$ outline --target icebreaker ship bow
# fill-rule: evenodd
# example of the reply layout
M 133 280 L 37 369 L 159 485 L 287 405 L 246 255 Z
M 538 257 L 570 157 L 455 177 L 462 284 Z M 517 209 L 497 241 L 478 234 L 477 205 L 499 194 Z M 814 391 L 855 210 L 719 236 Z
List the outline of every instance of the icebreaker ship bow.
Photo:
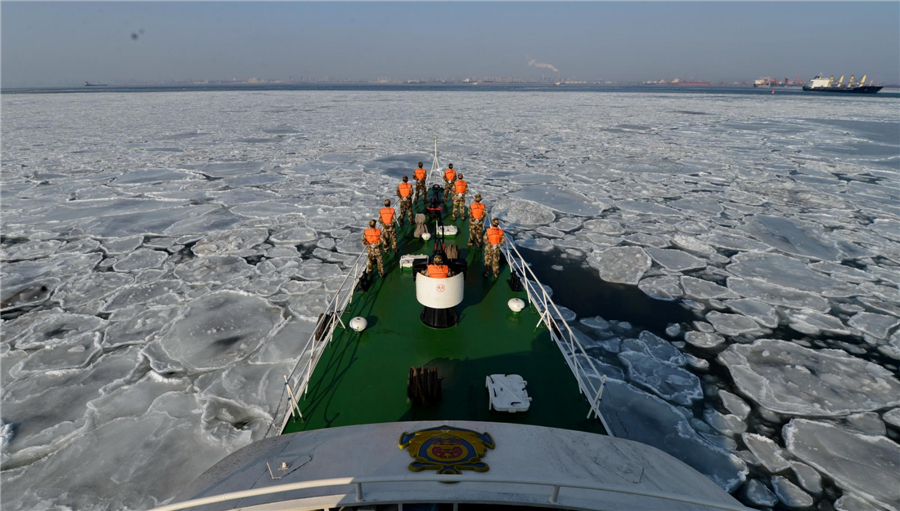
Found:
M 365 253 L 358 257 L 329 302 L 292 373 L 285 376 L 285 392 L 267 437 L 228 456 L 190 483 L 173 502 L 158 509 L 402 509 L 404 505 L 430 505 L 432 509 L 463 509 L 478 505 L 575 509 L 690 510 L 745 509 L 712 481 L 685 464 L 651 446 L 613 437 L 603 414 L 604 374 L 599 370 L 509 237 L 503 247 L 499 278 L 482 278 L 483 248 L 466 246 L 470 224 L 468 220 L 449 221 L 440 186 L 433 186 L 424 204 L 414 204 L 420 225 L 398 227 L 398 252 L 384 255 L 385 277 L 366 274 Z M 438 254 L 448 269 L 431 277 L 422 272 Z M 436 150 L 428 184 L 437 184 L 441 165 Z M 425 204 L 436 204 L 427 220 Z

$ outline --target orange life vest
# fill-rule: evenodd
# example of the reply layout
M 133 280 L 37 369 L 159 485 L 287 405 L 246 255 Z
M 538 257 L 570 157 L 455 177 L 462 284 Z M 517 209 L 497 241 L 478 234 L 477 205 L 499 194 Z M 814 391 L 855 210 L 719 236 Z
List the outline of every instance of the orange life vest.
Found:
M 445 265 L 428 265 L 427 270 L 427 276 L 430 278 L 448 278 L 449 271 L 449 267 Z
M 423 168 L 416 168 L 414 172 L 415 179 L 420 180 L 424 180 L 426 177 L 426 170 Z
M 374 228 L 370 228 L 365 230 L 365 236 L 366 240 L 369 244 L 373 245 L 377 244 L 380 240 L 381 230 Z
M 393 221 L 395 213 L 394 209 L 390 207 L 385 207 L 380 210 L 380 214 L 382 222 L 386 225 L 391 225 Z
M 457 180 L 455 183 L 455 189 L 456 193 L 466 193 L 467 189 L 467 182 L 463 180 Z
M 492 227 L 487 230 L 488 242 L 493 245 L 499 245 L 503 236 L 503 230 L 498 227 Z
M 444 175 L 446 181 L 452 181 L 454 180 L 456 176 L 456 171 L 453 169 L 449 169 L 445 170 Z
M 469 207 L 471 214 L 472 218 L 477 220 L 482 218 L 484 214 L 485 208 L 485 204 L 478 202 L 473 202 Z
M 400 183 L 398 186 L 398 191 L 401 197 L 406 198 L 410 196 L 412 188 L 412 185 L 409 183 Z

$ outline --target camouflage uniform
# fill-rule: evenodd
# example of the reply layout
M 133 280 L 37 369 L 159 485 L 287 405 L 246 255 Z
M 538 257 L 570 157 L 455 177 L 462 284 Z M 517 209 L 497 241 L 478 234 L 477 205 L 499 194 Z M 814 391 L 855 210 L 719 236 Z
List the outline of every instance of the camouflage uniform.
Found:
M 444 204 L 447 204 L 451 194 L 454 190 L 455 184 L 454 186 L 454 181 L 447 180 L 445 174 L 444 177 L 445 187 L 443 199 Z M 454 179 L 455 181 L 455 173 L 454 175 Z
M 451 220 L 455 221 L 457 217 L 457 211 L 464 221 L 466 217 L 465 209 L 466 207 L 466 199 L 465 197 L 466 193 L 459 194 L 454 191 L 453 194 L 453 207 L 452 211 Z
M 485 246 L 483 238 L 484 232 L 484 215 L 479 219 L 475 219 L 470 216 L 469 230 L 470 234 L 467 244 L 470 248 L 474 245 L 481 247 Z
M 505 243 L 505 235 L 501 236 L 500 243 L 496 245 L 489 244 L 487 231 L 485 233 L 483 239 L 485 244 L 484 271 L 484 275 L 487 276 L 489 267 L 493 270 L 494 278 L 499 277 L 499 268 L 501 251 L 499 246 Z
M 368 252 L 368 256 L 366 268 L 366 273 L 370 273 L 373 271 L 373 267 L 377 262 L 378 271 L 380 276 L 384 277 L 383 260 L 383 255 L 382 250 L 383 240 L 379 240 L 379 242 L 374 244 L 368 244 L 364 233 L 363 236 L 363 243 L 367 248 Z
M 400 211 L 398 221 L 402 227 L 404 219 L 407 215 L 411 225 L 414 223 L 412 208 L 412 202 L 411 198 L 400 198 Z
M 427 201 L 426 179 L 419 180 L 415 178 L 415 190 L 414 201 L 419 201 L 420 192 L 422 197 L 423 202 Z
M 392 223 L 388 225 L 379 220 L 381 224 L 382 236 L 382 243 L 386 249 L 389 244 L 393 252 L 397 252 L 397 247 L 396 232 L 394 224 Z

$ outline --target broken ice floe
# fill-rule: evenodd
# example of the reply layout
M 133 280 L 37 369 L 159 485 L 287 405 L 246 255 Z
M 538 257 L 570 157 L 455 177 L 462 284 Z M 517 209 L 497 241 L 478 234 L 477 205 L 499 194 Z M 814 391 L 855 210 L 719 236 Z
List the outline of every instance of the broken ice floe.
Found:
M 827 423 L 802 419 L 794 419 L 783 428 L 785 443 L 791 454 L 833 479 L 837 486 L 889 509 L 900 509 L 900 487 L 896 484 L 900 477 L 900 445 L 882 436 L 873 436 L 861 434 Z
M 220 368 L 255 351 L 272 330 L 281 322 L 281 311 L 259 297 L 226 291 L 211 294 L 188 303 L 184 314 L 164 334 L 157 342 L 165 358 L 159 359 L 153 344 L 147 352 L 156 368 L 172 370 L 181 367 L 190 372 Z
M 652 263 L 650 258 L 643 249 L 635 247 L 618 247 L 607 249 L 594 255 L 588 260 L 589 264 L 598 270 L 602 279 L 609 282 L 637 285 L 643 274 L 651 267 Z
M 900 381 L 889 371 L 873 363 L 850 356 L 839 350 L 812 350 L 784 341 L 764 339 L 749 345 L 734 344 L 718 355 L 718 360 L 728 368 L 739 391 L 764 407 L 775 412 L 793 415 L 820 416 L 836 416 L 859 411 L 869 411 L 900 404 Z

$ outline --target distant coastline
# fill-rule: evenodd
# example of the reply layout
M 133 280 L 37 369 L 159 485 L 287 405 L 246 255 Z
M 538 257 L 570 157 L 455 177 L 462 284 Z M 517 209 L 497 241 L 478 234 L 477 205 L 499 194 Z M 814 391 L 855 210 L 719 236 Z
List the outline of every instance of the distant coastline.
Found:
M 462 83 L 446 84 L 384 84 L 362 83 L 357 84 L 337 83 L 268 83 L 264 84 L 209 84 L 131 85 L 125 86 L 109 84 L 103 87 L 87 87 L 83 86 L 6 88 L 0 89 L 0 94 L 40 94 L 85 93 L 93 94 L 114 93 L 191 92 L 221 91 L 473 91 L 546 92 L 550 93 L 585 92 L 630 92 L 731 94 L 754 95 L 773 93 L 769 88 L 755 88 L 751 85 L 701 85 L 697 86 L 662 84 L 566 84 L 562 86 L 545 83 L 492 83 L 466 84 Z M 900 87 L 885 86 L 883 91 L 871 98 L 900 98 Z M 775 94 L 785 96 L 810 96 L 799 88 L 779 88 Z

